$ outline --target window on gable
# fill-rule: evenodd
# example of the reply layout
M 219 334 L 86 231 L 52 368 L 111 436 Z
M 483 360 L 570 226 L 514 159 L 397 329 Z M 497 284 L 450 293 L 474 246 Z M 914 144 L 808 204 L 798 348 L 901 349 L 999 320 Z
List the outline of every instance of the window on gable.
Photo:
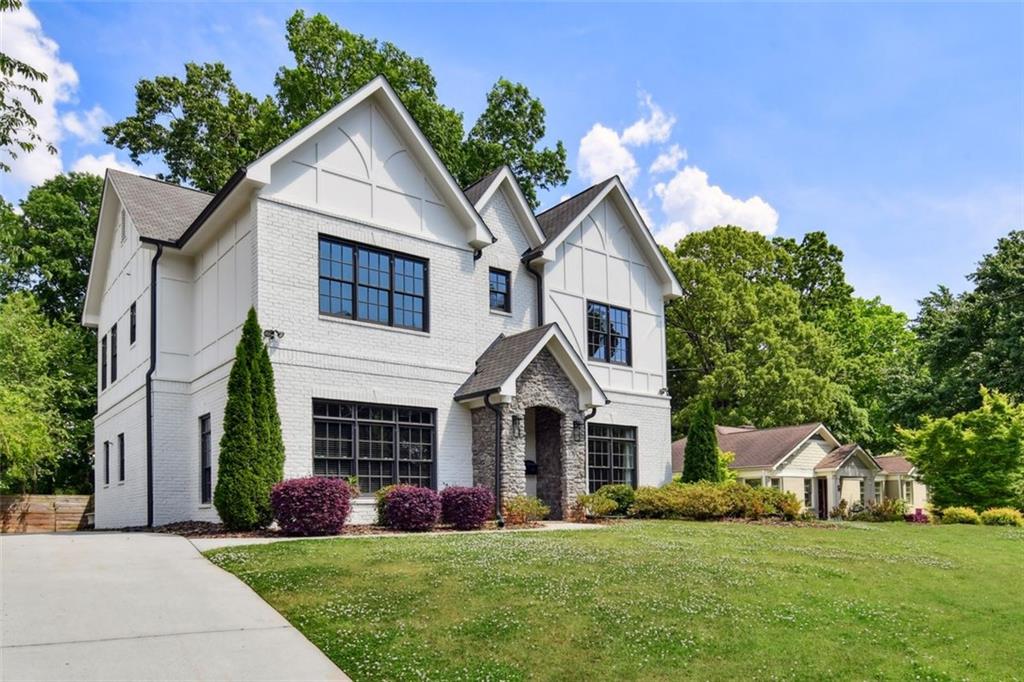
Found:
M 101 361 L 100 359 L 101 369 L 101 379 L 100 377 L 101 390 L 106 389 L 107 385 L 107 336 L 104 335 L 101 340 L 100 349 Z
M 630 314 L 628 310 L 590 301 L 587 301 L 587 343 L 589 359 L 623 365 L 631 365 L 631 333 Z
M 636 488 L 637 472 L 637 440 L 635 427 L 600 424 L 588 424 L 588 479 L 589 491 L 593 493 L 602 486 L 608 484 L 626 484 Z
M 427 329 L 427 262 L 421 259 L 321 236 L 319 243 L 319 309 L 321 314 L 365 321 L 391 326 L 423 330 Z
M 137 320 L 136 313 L 136 303 L 134 302 L 130 305 L 129 318 L 129 340 L 130 344 L 134 344 L 136 340 L 136 324 Z
M 507 312 L 511 312 L 510 271 L 492 268 L 489 271 L 489 306 L 491 310 Z
M 117 325 L 116 323 L 111 327 L 110 336 L 110 378 L 111 384 L 117 380 L 117 354 L 118 350 L 117 337 Z

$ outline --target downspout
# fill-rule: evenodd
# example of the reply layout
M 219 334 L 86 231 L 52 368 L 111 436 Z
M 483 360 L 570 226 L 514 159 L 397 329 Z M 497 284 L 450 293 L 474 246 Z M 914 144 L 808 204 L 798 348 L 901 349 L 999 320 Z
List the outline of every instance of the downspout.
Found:
M 537 316 L 537 327 L 544 326 L 544 305 L 543 282 L 543 277 L 542 273 L 535 271 L 531 266 L 532 261 L 539 257 L 542 252 L 532 252 L 524 256 L 520 261 L 525 265 L 526 269 L 536 280 Z
M 146 475 L 147 489 L 147 527 L 153 527 L 154 509 L 153 466 L 153 420 L 152 377 L 156 368 L 157 332 L 157 270 L 158 262 L 163 252 L 163 244 L 157 244 L 155 254 L 151 261 L 150 304 L 150 358 L 149 367 L 145 375 L 146 403 L 146 453 L 147 471 Z
M 495 413 L 495 498 L 496 520 L 498 528 L 503 528 L 505 524 L 502 513 L 501 485 L 502 479 L 501 475 L 502 467 L 502 434 L 503 426 L 501 405 L 496 405 L 491 402 L 491 396 L 495 395 L 498 391 L 493 391 L 484 395 L 484 404 Z

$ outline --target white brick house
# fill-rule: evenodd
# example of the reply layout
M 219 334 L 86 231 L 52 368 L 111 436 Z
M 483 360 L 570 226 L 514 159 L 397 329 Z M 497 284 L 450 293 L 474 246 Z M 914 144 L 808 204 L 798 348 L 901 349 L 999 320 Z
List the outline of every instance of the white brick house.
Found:
M 96 424 L 96 526 L 157 525 L 186 519 L 217 520 L 211 503 L 230 365 L 246 312 L 255 306 L 270 348 L 286 452 L 285 476 L 356 475 L 365 494 L 354 506 L 353 521 L 372 521 L 372 491 L 390 482 L 407 481 L 440 489 L 448 485 L 495 485 L 495 455 L 502 454 L 502 494 L 538 493 L 559 511 L 578 493 L 607 481 L 657 485 L 671 478 L 670 413 L 666 387 L 664 302 L 680 294 L 679 286 L 618 177 L 610 179 L 535 217 L 508 168 L 501 168 L 465 190 L 458 187 L 385 80 L 379 77 L 243 170 L 214 195 L 112 170 L 106 178 L 82 324 L 98 329 L 100 386 Z

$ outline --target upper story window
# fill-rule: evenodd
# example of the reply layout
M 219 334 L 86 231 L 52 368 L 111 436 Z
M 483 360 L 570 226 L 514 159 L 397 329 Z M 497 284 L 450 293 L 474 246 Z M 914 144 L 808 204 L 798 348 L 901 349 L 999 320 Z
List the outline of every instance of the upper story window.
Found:
M 111 384 L 117 380 L 117 360 L 118 356 L 117 331 L 117 325 L 116 323 L 111 327 L 110 334 L 110 378 Z
M 129 340 L 130 344 L 134 344 L 136 340 L 136 324 L 137 320 L 136 311 L 136 303 L 134 302 L 130 305 L 129 318 Z
M 323 314 L 392 326 L 427 331 L 428 324 L 427 260 L 321 236 L 319 242 L 319 312 Z
M 631 365 L 631 333 L 630 314 L 628 310 L 590 301 L 587 301 L 587 342 L 589 359 L 623 365 Z
M 100 358 L 101 369 L 100 386 L 103 391 L 107 386 L 107 336 L 105 335 L 101 338 L 100 350 L 101 360 Z
M 489 306 L 491 310 L 507 312 L 511 312 L 511 293 L 510 286 L 511 272 L 504 270 L 491 268 L 489 272 Z

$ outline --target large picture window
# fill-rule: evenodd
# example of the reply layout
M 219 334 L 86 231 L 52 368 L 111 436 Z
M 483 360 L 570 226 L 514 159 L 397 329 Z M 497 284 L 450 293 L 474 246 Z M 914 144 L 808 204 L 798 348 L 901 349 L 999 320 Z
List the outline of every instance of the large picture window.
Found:
M 588 473 L 589 491 L 593 493 L 602 486 L 608 484 L 626 484 L 636 488 L 637 472 L 636 466 L 637 456 L 636 427 L 599 424 L 588 424 Z
M 435 434 L 435 411 L 431 409 L 343 402 L 315 399 L 313 403 L 313 472 L 315 476 L 344 477 L 357 476 L 362 493 L 372 493 L 388 485 L 399 483 L 434 488 Z
M 418 258 L 321 236 L 319 242 L 319 310 L 321 314 L 426 331 L 428 324 L 427 275 L 427 261 Z
M 623 365 L 631 365 L 630 314 L 628 310 L 604 304 L 587 301 L 587 342 L 589 359 Z

